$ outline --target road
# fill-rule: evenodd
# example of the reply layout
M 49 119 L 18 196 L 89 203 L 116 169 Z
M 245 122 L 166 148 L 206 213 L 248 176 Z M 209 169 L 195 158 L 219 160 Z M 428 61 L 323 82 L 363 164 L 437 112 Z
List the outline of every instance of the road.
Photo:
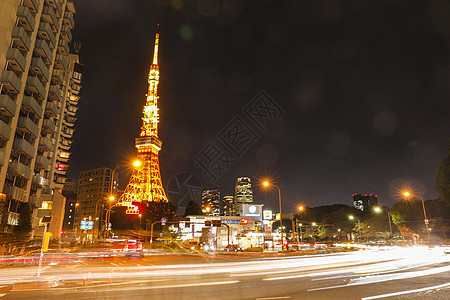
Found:
M 142 299 L 338 299 L 437 299 L 448 299 L 450 294 L 450 255 L 445 253 L 440 249 L 416 248 L 392 248 L 383 250 L 367 250 L 335 254 L 325 254 L 304 256 L 294 255 L 265 255 L 240 253 L 232 254 L 219 253 L 209 256 L 191 255 L 151 255 L 144 258 L 108 257 L 85 260 L 83 256 L 70 260 L 56 260 L 51 264 L 46 264 L 39 278 L 35 277 L 37 266 L 21 267 L 9 267 L 0 269 L 0 297 L 7 299 L 121 299 L 125 298 Z

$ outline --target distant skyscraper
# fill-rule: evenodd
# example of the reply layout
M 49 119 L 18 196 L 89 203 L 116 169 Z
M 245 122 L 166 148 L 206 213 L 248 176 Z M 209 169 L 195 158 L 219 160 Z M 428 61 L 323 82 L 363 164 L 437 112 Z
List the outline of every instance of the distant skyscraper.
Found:
M 223 198 L 223 212 L 224 216 L 234 216 L 238 215 L 238 208 L 236 205 L 235 200 L 233 195 L 225 195 Z
M 219 187 L 215 188 L 216 189 L 203 190 L 202 197 L 202 209 L 205 214 L 206 215 L 219 216 L 220 214 L 220 194 Z
M 105 217 L 110 190 L 112 170 L 109 168 L 100 168 L 81 172 L 80 173 L 78 185 L 77 202 L 80 205 L 76 208 L 75 221 L 75 226 L 79 227 L 82 220 L 90 220 L 94 221 L 94 235 L 101 231 Z M 115 179 L 113 184 L 117 184 L 117 171 L 114 174 Z
M 378 204 L 377 198 L 377 194 L 363 194 L 365 195 L 358 194 L 354 193 L 356 194 L 353 194 L 353 203 L 355 208 L 360 210 L 363 211 L 364 209 L 368 209 L 372 206 L 374 206 Z
M 243 204 L 249 204 L 253 203 L 253 196 L 251 184 L 251 181 L 249 177 L 241 177 L 237 179 L 235 190 L 235 202 L 239 209 L 240 210 L 240 205 Z M 239 212 L 240 215 L 240 211 Z
M 34 0 L 0 0 L 0 193 L 0 226 L 5 231 L 11 232 L 18 223 L 20 213 L 24 205 L 30 204 L 33 211 L 32 225 L 35 235 L 42 235 L 44 226 L 41 220 L 43 216 L 49 215 L 53 217 L 48 229 L 55 238 L 59 238 L 63 222 L 65 199 L 60 193 L 65 181 L 72 139 L 83 70 L 83 66 L 78 61 L 78 55 L 70 53 L 75 10 L 73 2 L 65 0 L 52 1 Z

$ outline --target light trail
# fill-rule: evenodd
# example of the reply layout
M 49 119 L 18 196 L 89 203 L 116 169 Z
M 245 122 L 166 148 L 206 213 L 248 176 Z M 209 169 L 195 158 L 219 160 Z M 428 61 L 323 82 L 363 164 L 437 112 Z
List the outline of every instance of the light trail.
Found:
M 367 297 L 362 298 L 361 300 L 366 300 L 384 298 L 391 297 L 395 296 L 421 292 L 426 291 L 444 288 L 445 287 L 450 286 L 450 283 L 446 283 L 440 285 L 423 288 L 419 289 L 403 291 L 399 292 L 392 293 Z

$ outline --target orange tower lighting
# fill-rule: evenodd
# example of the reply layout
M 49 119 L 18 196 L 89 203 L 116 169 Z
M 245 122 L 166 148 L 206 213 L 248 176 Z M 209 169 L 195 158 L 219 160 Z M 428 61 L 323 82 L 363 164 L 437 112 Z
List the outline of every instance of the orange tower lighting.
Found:
M 140 135 L 135 142 L 137 149 L 137 156 L 140 163 L 136 163 L 128 185 L 119 200 L 119 205 L 128 206 L 127 214 L 139 214 L 138 207 L 132 203 L 139 202 L 145 203 L 147 202 L 158 201 L 169 202 L 164 190 L 161 179 L 158 154 L 162 146 L 162 142 L 158 136 L 159 111 L 158 104 L 159 97 L 158 93 L 159 77 L 158 55 L 159 43 L 159 33 L 156 33 L 153 58 L 153 61 L 149 71 L 148 81 L 149 85 L 146 97 L 146 103 L 143 109 L 142 125 Z

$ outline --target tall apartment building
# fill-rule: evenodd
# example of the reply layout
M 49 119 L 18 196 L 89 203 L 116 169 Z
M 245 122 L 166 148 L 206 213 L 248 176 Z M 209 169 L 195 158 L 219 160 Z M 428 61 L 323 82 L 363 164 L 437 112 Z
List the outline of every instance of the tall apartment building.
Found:
M 238 209 L 236 205 L 235 200 L 233 195 L 225 195 L 223 198 L 223 215 L 226 216 L 237 216 L 238 214 Z
M 217 188 L 211 189 L 207 189 L 203 190 L 202 195 L 202 210 L 205 214 L 206 215 L 215 216 L 219 216 L 220 214 L 220 191 L 218 186 Z
M 253 194 L 252 190 L 251 181 L 249 177 L 241 177 L 237 179 L 235 190 L 235 203 L 238 208 L 239 214 L 240 216 L 241 214 L 241 205 L 244 204 L 249 204 L 253 203 Z
M 0 188 L 4 201 L 0 203 L 1 213 L 0 230 L 12 232 L 12 227 L 18 224 L 21 208 L 28 203 L 33 207 L 33 226 L 35 235 L 41 235 L 43 230 L 42 216 L 50 214 L 53 218 L 48 230 L 59 239 L 63 221 L 65 200 L 60 191 L 63 187 L 67 170 L 71 144 L 83 68 L 75 54 L 69 54 L 69 44 L 72 39 L 71 31 L 74 26 L 75 7 L 71 1 L 63 0 L 0 0 Z
M 75 215 L 75 228 L 79 228 L 82 220 L 89 220 L 94 221 L 94 230 L 90 233 L 95 236 L 101 233 L 104 229 L 104 223 L 107 209 L 108 209 L 111 185 L 112 170 L 109 168 L 101 168 L 80 172 L 79 180 L 78 182 L 77 205 Z M 113 192 L 118 188 L 118 174 L 114 171 Z M 78 233 L 82 233 L 79 230 Z

